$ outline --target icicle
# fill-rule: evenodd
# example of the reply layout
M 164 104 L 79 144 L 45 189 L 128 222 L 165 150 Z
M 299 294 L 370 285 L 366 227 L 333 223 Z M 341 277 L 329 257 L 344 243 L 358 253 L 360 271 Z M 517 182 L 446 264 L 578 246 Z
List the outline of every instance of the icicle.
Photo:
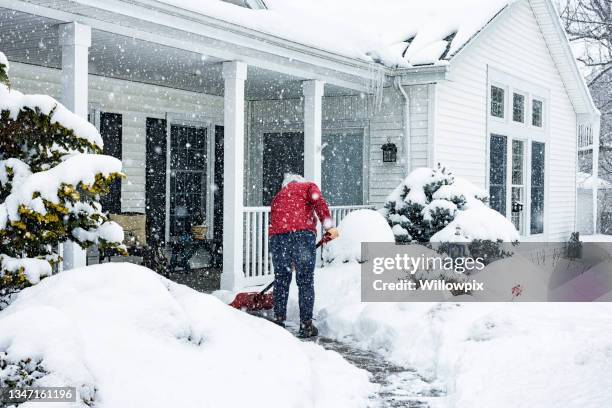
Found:
M 370 76 L 369 81 L 367 85 L 368 89 L 368 93 L 373 95 L 373 106 L 374 112 L 379 112 L 382 106 L 385 78 L 385 71 L 384 66 L 377 64 L 370 67 Z

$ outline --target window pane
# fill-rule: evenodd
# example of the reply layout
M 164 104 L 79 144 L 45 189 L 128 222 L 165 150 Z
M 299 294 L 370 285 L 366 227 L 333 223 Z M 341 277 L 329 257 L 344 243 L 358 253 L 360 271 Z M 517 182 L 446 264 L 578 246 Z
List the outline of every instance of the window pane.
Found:
M 516 185 L 523 185 L 523 164 L 524 160 L 523 151 L 523 141 L 513 140 L 512 143 L 513 152 L 512 159 L 512 183 Z
M 491 115 L 495 117 L 504 118 L 504 93 L 505 93 L 504 89 L 492 85 L 491 90 Z
M 532 146 L 531 169 L 532 167 L 531 188 L 531 234 L 536 234 L 543 233 L 544 215 L 544 200 L 545 156 L 545 144 L 533 141 Z
M 513 121 L 523 123 L 524 121 L 524 114 L 525 108 L 524 110 L 525 99 L 524 95 L 513 93 Z
M 532 124 L 533 126 L 542 127 L 543 123 L 543 102 L 539 100 L 534 99 L 533 101 L 532 112 Z
M 171 221 L 170 228 L 171 236 L 175 237 L 184 234 L 189 234 L 191 226 L 203 221 L 206 214 L 206 149 L 206 129 L 185 126 L 173 125 L 171 129 L 171 151 L 170 155 L 171 171 L 170 188 L 171 186 L 170 209 Z
M 490 197 L 490 205 L 491 207 L 505 216 L 506 212 L 506 174 L 507 152 L 506 148 L 507 144 L 507 138 L 504 136 L 496 135 L 492 135 L 490 145 L 490 189 L 489 193 Z
M 322 166 L 322 193 L 330 205 L 359 205 L 363 203 L 363 131 L 349 131 L 323 135 Z

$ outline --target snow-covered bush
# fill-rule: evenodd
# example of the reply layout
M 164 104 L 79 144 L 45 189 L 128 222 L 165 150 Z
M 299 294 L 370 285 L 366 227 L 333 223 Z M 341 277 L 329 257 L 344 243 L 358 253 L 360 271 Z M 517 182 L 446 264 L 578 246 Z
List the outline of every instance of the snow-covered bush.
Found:
M 377 211 L 364 209 L 351 212 L 341 221 L 338 227 L 339 237 L 326 245 L 323 252 L 324 260 L 329 263 L 332 262 L 359 262 L 362 260 L 361 253 L 361 242 L 394 242 L 394 234 L 384 218 Z
M 445 167 L 439 165 L 435 168 L 418 168 L 411 172 L 406 178 L 389 196 L 382 211 L 393 231 L 397 242 L 404 243 L 425 242 L 467 242 L 474 249 L 480 252 L 497 252 L 499 247 L 496 242 L 517 242 L 520 236 L 511 222 L 503 216 L 488 206 L 488 195 L 482 190 L 466 180 L 454 177 Z
M 37 282 L 43 277 L 51 273 L 52 265 L 60 261 L 57 251 L 58 245 L 70 239 L 85 247 L 96 244 L 103 248 L 113 247 L 122 250 L 123 232 L 119 225 L 108 221 L 99 203 L 100 196 L 108 193 L 110 185 L 115 178 L 122 177 L 120 160 L 99 154 L 102 150 L 102 139 L 95 127 L 70 111 L 51 97 L 43 95 L 25 95 L 10 88 L 8 80 L 8 62 L 4 54 L 0 54 L 0 298 Z

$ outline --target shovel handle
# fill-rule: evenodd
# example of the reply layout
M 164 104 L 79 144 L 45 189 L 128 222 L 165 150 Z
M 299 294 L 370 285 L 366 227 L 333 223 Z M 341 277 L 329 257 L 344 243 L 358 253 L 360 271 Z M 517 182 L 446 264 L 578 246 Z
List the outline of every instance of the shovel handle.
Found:
M 330 239 L 325 236 L 317 243 L 315 248 L 317 249 L 323 245 L 330 241 Z M 274 285 L 274 282 L 276 281 L 273 281 L 268 285 L 261 291 L 259 293 L 260 296 L 263 295 L 271 289 Z

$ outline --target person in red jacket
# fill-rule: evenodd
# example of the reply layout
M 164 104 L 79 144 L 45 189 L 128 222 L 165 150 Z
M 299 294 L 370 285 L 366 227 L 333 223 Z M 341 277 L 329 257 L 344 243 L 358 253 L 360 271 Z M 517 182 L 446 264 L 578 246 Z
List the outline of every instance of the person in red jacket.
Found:
M 302 176 L 291 174 L 286 174 L 281 189 L 272 200 L 269 231 L 270 241 L 270 248 L 275 275 L 274 292 L 274 306 L 275 322 L 283 327 L 286 319 L 286 309 L 293 268 L 296 272 L 296 279 L 299 291 L 300 327 L 299 336 L 304 337 L 312 337 L 317 335 L 318 331 L 312 322 L 314 299 L 314 275 L 316 256 L 317 216 L 326 231 L 326 238 L 330 240 L 338 237 L 338 232 L 333 226 L 329 208 L 319 188 L 315 183 L 306 181 Z

